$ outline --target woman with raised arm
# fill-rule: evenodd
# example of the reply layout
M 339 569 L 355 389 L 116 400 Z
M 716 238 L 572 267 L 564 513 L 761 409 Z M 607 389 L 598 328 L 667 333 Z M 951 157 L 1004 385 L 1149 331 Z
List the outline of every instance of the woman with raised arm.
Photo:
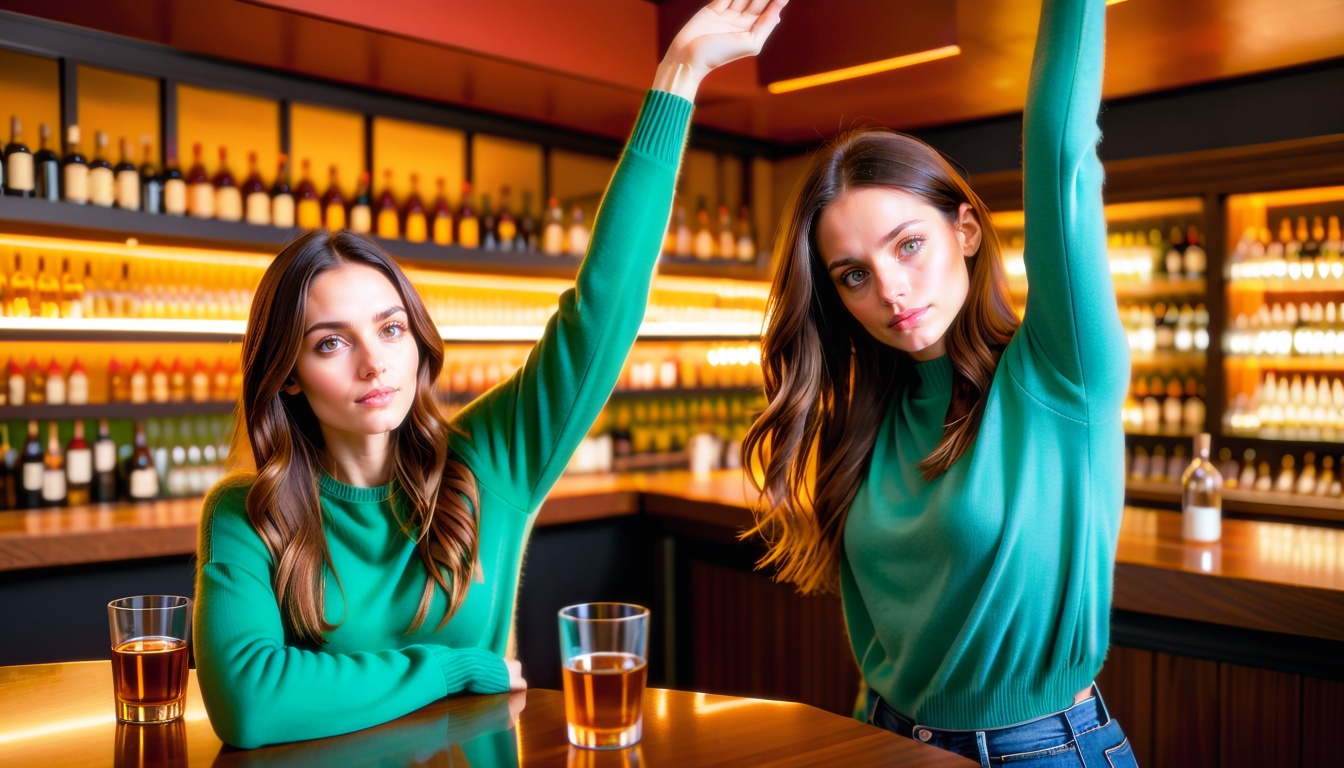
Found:
M 523 550 L 537 509 L 604 405 L 641 324 L 699 80 L 721 64 L 759 52 L 787 0 L 716 0 L 696 14 L 671 42 L 601 205 L 585 260 L 523 368 L 445 424 L 432 395 L 443 361 L 443 344 L 416 291 L 392 259 L 368 240 L 348 232 L 310 231 L 281 252 L 263 276 L 251 309 L 242 347 L 243 395 L 232 455 L 245 464 L 208 494 L 200 527 L 194 647 L 202 693 L 214 729 L 226 743 L 246 747 L 340 734 L 388 721 L 450 694 L 507 692 L 526 688 L 519 662 L 505 658 Z
M 840 591 L 852 647 L 869 689 L 867 717 L 878 726 L 966 755 L 984 766 L 1023 759 L 1034 765 L 1132 766 L 1132 753 L 1093 685 L 1108 649 L 1113 567 L 1123 500 L 1121 407 L 1129 379 L 1128 351 L 1109 274 L 1101 196 L 1102 169 L 1095 151 L 1103 65 L 1105 0 L 1044 0 L 1024 119 L 1025 243 L 1030 294 L 1020 326 L 1009 297 L 993 222 L 983 203 L 939 152 L 913 138 L 878 129 L 840 136 L 814 157 L 785 213 L 762 350 L 768 405 L 743 446 L 759 495 L 756 530 L 771 545 L 765 561 L 804 591 Z

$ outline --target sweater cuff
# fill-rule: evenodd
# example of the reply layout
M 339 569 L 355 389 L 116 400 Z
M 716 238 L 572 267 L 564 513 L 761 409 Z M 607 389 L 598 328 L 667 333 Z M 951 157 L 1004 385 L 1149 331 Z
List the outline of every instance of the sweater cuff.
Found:
M 683 98 L 664 91 L 651 90 L 647 93 L 628 145 L 628 149 L 653 158 L 675 167 L 679 162 L 694 104 Z
M 488 650 L 476 648 L 462 649 L 434 646 L 432 650 L 443 674 L 449 695 L 466 691 L 479 694 L 507 693 L 510 689 L 510 680 L 508 670 L 502 658 Z

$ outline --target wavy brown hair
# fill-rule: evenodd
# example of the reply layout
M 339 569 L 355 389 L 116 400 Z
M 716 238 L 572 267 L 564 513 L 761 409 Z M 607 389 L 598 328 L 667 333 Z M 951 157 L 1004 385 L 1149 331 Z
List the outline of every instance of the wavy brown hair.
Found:
M 325 621 L 323 568 L 332 568 L 319 505 L 319 479 L 324 442 L 318 421 L 303 394 L 289 395 L 282 390 L 295 368 L 301 348 L 306 301 L 311 284 L 321 274 L 352 263 L 369 266 L 384 274 L 400 294 L 419 353 L 416 393 L 406 419 L 391 435 L 393 512 L 402 517 L 402 529 L 413 538 L 427 575 L 420 604 L 407 633 L 416 631 L 424 624 L 436 584 L 450 597 L 439 628 L 445 625 L 463 601 L 477 560 L 478 532 L 474 511 L 479 505 L 476 481 L 468 468 L 448 455 L 449 424 L 442 419 L 432 394 L 445 358 L 442 341 L 417 292 L 393 259 L 369 240 L 347 231 L 310 230 L 282 251 L 264 273 L 253 300 L 242 345 L 243 394 L 230 454 L 230 467 L 253 482 L 245 500 L 249 520 L 266 545 L 273 562 L 273 585 L 283 618 L 295 639 L 320 644 L 336 625 Z
M 988 209 L 941 153 L 918 139 L 884 129 L 867 128 L 842 135 L 816 153 L 786 206 L 776 247 L 777 269 L 771 289 L 762 341 L 762 365 L 768 406 L 748 431 L 743 448 L 748 474 L 759 495 L 753 506 L 757 525 L 745 535 L 762 535 L 769 548 L 760 565 L 774 565 L 778 578 L 795 584 L 803 592 L 836 591 L 845 517 L 869 466 L 876 437 L 892 400 L 912 374 L 910 357 L 874 339 L 845 307 L 822 261 L 815 234 L 820 215 L 835 198 L 852 189 L 880 187 L 909 192 L 936 209 L 955 227 L 961 204 L 969 204 L 983 229 L 980 249 L 971 259 L 968 299 L 944 336 L 953 369 L 953 390 L 940 443 L 918 464 L 927 481 L 942 475 L 964 454 L 974 440 L 999 356 L 1019 324 L 1009 296 L 998 240 Z

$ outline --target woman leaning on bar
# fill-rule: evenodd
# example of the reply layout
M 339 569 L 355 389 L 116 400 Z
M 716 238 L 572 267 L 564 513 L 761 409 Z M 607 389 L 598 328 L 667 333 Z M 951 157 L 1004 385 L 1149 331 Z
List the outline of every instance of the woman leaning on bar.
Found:
M 716 0 L 696 14 L 671 42 L 602 202 L 584 264 L 522 370 L 444 423 L 432 395 L 444 358 L 443 344 L 417 293 L 391 258 L 368 240 L 347 232 L 310 231 L 285 249 L 265 272 L 253 302 L 243 343 L 243 399 L 232 454 L 246 464 L 212 489 L 205 503 L 198 553 L 195 653 L 201 690 L 212 725 L 222 740 L 240 748 L 334 735 L 386 722 L 449 694 L 514 692 L 526 688 L 519 662 L 506 658 L 522 553 L 537 509 L 603 407 L 641 325 L 694 99 L 701 78 L 724 63 L 759 52 L 787 0 Z
M 1112 286 L 1105 244 L 1097 122 L 1102 82 L 1105 0 L 1044 0 L 1024 117 L 1025 257 L 1031 293 L 1020 326 L 1008 294 L 990 212 L 945 158 L 923 142 L 885 130 L 863 130 L 840 137 L 815 155 L 784 216 L 762 355 L 769 404 L 744 444 L 759 495 L 756 530 L 771 544 L 765 561 L 804 591 L 839 590 L 850 640 L 868 687 L 867 718 L 878 726 L 961 754 L 985 766 L 1024 759 L 1036 765 L 1133 766 L 1132 751 L 1093 685 L 1108 648 L 1112 577 L 1123 500 L 1121 407 L 1129 379 L 1128 351 Z

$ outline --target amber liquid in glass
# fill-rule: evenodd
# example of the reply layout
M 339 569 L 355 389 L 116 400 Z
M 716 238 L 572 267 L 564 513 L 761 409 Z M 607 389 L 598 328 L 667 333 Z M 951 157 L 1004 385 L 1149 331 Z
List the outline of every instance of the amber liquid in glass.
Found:
M 162 637 L 141 637 L 124 642 L 114 648 L 112 661 L 118 718 L 125 722 L 163 722 L 182 716 L 188 670 L 188 647 L 181 639 Z
M 587 654 L 571 658 L 563 668 L 563 683 L 567 724 L 571 743 L 592 748 L 619 748 L 632 745 L 640 739 L 641 704 L 647 676 L 647 664 L 634 654 L 609 652 Z

